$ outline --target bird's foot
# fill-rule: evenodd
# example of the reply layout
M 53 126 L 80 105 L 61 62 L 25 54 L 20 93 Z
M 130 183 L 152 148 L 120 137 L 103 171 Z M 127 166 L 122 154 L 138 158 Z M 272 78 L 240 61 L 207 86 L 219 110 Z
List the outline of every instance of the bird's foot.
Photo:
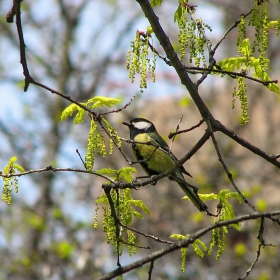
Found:
M 155 180 L 155 175 L 152 175 L 150 178 L 150 184 L 152 185 L 156 185 L 157 184 L 157 180 Z
M 140 181 L 140 185 L 134 186 L 135 184 L 139 183 L 139 179 L 138 181 L 139 177 L 134 177 L 136 178 L 133 178 L 132 182 L 131 182 L 135 190 L 136 190 L 140 189 L 142 185 Z

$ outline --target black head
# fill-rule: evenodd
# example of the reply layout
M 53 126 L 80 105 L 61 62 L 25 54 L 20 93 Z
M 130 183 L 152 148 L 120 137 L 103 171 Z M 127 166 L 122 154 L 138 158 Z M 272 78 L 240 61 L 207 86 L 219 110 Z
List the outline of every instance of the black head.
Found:
M 143 118 L 135 118 L 127 122 L 126 122 L 121 123 L 129 127 L 131 139 L 133 139 L 135 136 L 136 135 L 140 133 L 148 133 L 155 132 L 156 130 L 156 129 L 152 122 Z

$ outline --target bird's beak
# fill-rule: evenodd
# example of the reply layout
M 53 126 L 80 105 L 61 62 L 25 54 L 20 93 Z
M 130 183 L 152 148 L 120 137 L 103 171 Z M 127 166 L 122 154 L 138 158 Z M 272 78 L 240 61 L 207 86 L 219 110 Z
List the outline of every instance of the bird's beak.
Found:
M 128 126 L 129 127 L 131 125 L 130 122 L 122 122 L 122 124 Z

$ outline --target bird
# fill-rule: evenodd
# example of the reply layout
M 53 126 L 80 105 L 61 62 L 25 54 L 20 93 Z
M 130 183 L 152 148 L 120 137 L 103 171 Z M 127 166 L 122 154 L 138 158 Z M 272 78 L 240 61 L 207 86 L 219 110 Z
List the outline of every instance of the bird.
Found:
M 172 153 L 164 139 L 160 136 L 152 122 L 143 118 L 133 118 L 132 120 L 123 122 L 121 124 L 128 126 L 130 133 L 130 140 L 132 140 L 132 149 L 135 157 L 142 167 L 145 172 L 148 176 L 158 175 L 161 173 L 171 170 L 176 164 L 178 160 L 173 153 Z M 171 180 L 176 181 L 193 203 L 197 207 L 199 211 L 207 211 L 208 207 L 204 203 L 199 197 L 197 193 L 186 181 L 183 175 L 183 173 L 188 176 L 192 177 L 185 169 L 182 165 L 181 167 L 176 170 L 167 177 Z

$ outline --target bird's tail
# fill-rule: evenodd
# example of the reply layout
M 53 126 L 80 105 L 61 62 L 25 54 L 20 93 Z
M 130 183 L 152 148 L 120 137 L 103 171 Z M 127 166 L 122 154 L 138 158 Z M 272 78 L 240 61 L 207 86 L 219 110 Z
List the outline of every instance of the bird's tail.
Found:
M 199 198 L 198 194 L 194 191 L 192 187 L 187 184 L 182 175 L 180 174 L 181 176 L 173 176 L 169 179 L 174 180 L 175 180 L 190 199 L 198 209 L 198 210 L 202 212 L 207 210 L 208 208 L 206 204 Z M 182 178 L 180 177 L 182 176 Z

